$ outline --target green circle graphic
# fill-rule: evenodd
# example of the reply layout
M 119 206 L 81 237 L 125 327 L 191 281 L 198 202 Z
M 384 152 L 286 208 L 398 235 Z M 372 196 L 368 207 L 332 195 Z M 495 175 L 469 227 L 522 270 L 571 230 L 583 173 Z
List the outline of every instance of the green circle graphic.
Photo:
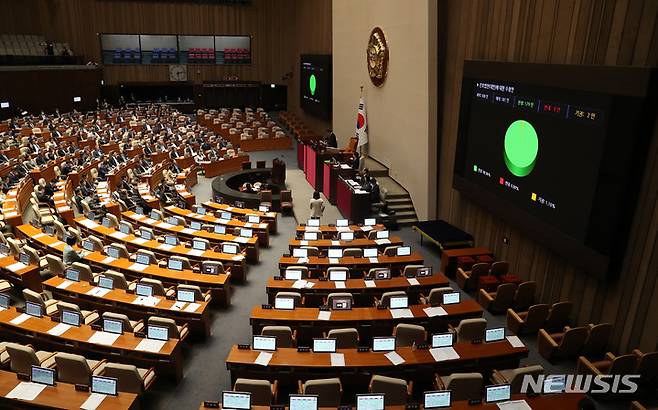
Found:
M 310 78 L 309 76 L 309 88 L 312 96 L 313 94 L 314 96 L 316 89 L 316 84 L 317 86 L 316 79 L 316 78 L 314 74 L 311 74 Z
M 518 177 L 524 177 L 530 174 L 534 168 L 538 152 L 538 138 L 537 133 L 533 126 L 528 122 L 524 120 L 516 120 L 508 128 L 505 134 L 504 147 L 504 157 L 505 163 L 510 172 Z

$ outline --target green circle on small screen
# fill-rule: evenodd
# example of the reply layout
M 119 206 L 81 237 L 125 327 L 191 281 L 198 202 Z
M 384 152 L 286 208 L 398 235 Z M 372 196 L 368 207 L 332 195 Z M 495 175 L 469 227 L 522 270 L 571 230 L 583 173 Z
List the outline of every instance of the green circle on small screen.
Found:
M 538 152 L 538 138 L 537 133 L 533 126 L 528 122 L 524 120 L 516 120 L 506 130 L 504 144 L 504 157 L 505 163 L 510 172 L 518 177 L 525 177 L 531 173 L 535 165 Z
M 311 74 L 310 78 L 309 76 L 309 88 L 312 96 L 313 94 L 314 96 L 316 89 L 316 84 L 317 86 L 316 79 L 316 78 L 314 74 Z

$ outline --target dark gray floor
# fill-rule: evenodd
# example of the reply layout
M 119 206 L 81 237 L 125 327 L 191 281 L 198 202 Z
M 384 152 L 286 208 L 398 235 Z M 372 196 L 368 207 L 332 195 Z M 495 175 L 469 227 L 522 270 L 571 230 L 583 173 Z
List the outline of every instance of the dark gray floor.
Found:
M 144 399 L 144 407 L 148 409 L 195 409 L 202 400 L 218 400 L 222 390 L 230 389 L 230 378 L 224 361 L 231 346 L 237 343 L 250 343 L 251 329 L 249 322 L 249 315 L 253 306 L 266 302 L 265 285 L 268 277 L 274 274 L 278 268 L 278 259 L 283 253 L 287 253 L 287 242 L 294 234 L 296 222 L 293 217 L 279 217 L 278 226 L 278 234 L 272 237 L 270 247 L 261 249 L 260 261 L 259 265 L 250 265 L 248 269 L 248 283 L 235 287 L 230 308 L 225 310 L 215 310 L 212 319 L 212 336 L 205 341 L 190 343 L 184 351 L 185 378 L 179 383 L 175 384 L 162 379 Z M 437 249 L 431 245 L 421 247 L 419 235 L 407 227 L 395 233 L 415 250 L 422 253 L 426 263 L 438 271 L 440 265 Z M 553 365 L 546 361 L 536 351 L 536 336 L 522 338 L 530 349 L 529 357 L 522 364 L 541 364 L 548 373 L 575 372 L 575 360 Z M 252 154 L 252 161 L 263 159 L 271 160 L 275 156 L 283 155 L 288 165 L 289 170 L 294 169 L 296 162 L 293 151 L 278 152 Z M 198 203 L 207 199 L 209 181 L 201 177 L 199 187 L 195 189 Z M 597 403 L 597 409 L 628 409 L 629 401 L 622 401 Z M 485 316 L 490 326 L 505 326 L 505 315 L 494 316 L 485 312 Z M 453 288 L 459 289 L 453 282 Z

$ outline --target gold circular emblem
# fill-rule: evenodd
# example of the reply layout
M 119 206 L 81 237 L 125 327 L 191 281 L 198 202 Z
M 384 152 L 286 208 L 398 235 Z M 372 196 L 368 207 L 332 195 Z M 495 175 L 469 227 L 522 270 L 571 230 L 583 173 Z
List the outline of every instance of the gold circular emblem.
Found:
M 373 84 L 379 87 L 384 83 L 387 74 L 389 59 L 389 51 L 385 36 L 381 28 L 375 27 L 372 31 L 369 38 L 367 49 L 367 64 L 369 76 Z

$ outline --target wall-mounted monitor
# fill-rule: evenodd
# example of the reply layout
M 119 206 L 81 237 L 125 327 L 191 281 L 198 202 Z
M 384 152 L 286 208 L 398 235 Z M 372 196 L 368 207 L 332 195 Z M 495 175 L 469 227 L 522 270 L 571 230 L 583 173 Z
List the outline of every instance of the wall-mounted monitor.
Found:
M 314 55 L 302 54 L 300 57 L 300 105 L 303 110 L 309 114 L 325 119 L 331 119 L 332 109 L 332 55 Z

